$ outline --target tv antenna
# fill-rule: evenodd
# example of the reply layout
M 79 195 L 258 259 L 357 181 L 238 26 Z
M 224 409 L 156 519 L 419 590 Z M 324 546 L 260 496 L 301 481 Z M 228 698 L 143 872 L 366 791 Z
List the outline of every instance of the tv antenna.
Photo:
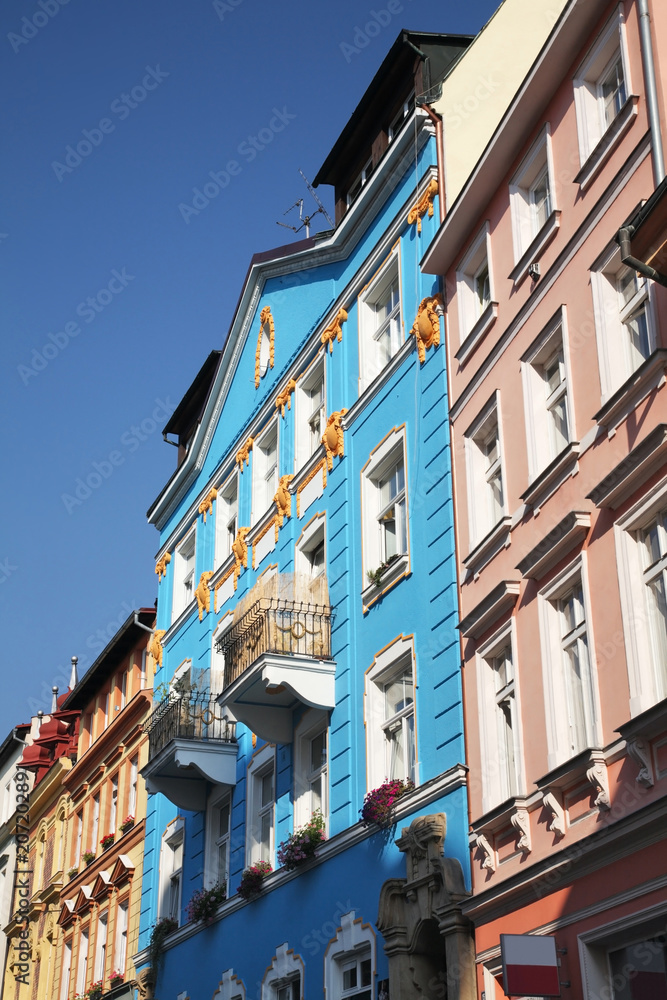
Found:
M 312 219 L 318 214 L 322 213 L 328 222 L 330 227 L 334 229 L 334 223 L 312 186 L 301 169 L 299 167 L 299 171 L 311 195 L 318 206 L 316 210 L 308 215 L 303 216 L 303 208 L 304 202 L 303 198 L 299 199 L 287 210 L 283 213 L 286 215 L 298 206 L 300 226 L 295 226 L 279 222 L 276 223 L 284 228 L 288 228 L 297 233 L 305 228 L 307 237 L 310 237 L 310 228 Z

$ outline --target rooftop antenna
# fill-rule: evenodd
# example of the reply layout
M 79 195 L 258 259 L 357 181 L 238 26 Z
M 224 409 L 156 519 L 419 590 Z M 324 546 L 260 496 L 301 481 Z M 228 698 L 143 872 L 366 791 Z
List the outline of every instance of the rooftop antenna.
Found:
M 284 228 L 288 228 L 298 234 L 304 227 L 308 238 L 310 235 L 310 229 L 311 221 L 317 214 L 322 213 L 328 222 L 330 227 L 334 229 L 334 224 L 321 201 L 310 183 L 299 167 L 299 171 L 311 195 L 318 206 L 316 210 L 309 215 L 303 215 L 303 198 L 299 199 L 283 214 L 286 215 L 298 206 L 299 210 L 299 220 L 301 224 L 298 227 L 280 222 L 276 223 Z

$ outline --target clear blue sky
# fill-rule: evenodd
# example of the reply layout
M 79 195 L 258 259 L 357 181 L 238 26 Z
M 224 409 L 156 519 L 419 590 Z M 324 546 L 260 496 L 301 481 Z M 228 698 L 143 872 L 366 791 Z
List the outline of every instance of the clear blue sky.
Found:
M 275 224 L 300 196 L 313 209 L 297 168 L 312 179 L 401 28 L 476 34 L 497 7 L 497 0 L 473 0 L 466 4 L 429 0 L 408 0 L 366 46 L 352 53 L 356 29 L 386 7 L 383 1 L 269 0 L 114 0 L 5 0 L 0 13 L 0 86 L 2 94 L 2 206 L 0 210 L 1 316 L 1 389 L 5 450 L 0 547 L 3 695 L 0 705 L 0 738 L 40 707 L 49 711 L 51 685 L 66 687 L 72 653 L 87 668 L 133 606 L 152 606 L 157 592 L 153 561 L 159 538 L 144 513 L 174 469 L 176 453 L 160 437 L 168 409 L 176 405 L 210 350 L 222 347 L 251 254 L 290 241 L 291 234 Z M 232 159 L 240 168 L 217 198 L 195 216 L 178 208 Z M 101 484 L 86 496 L 76 484 L 96 472 Z M 319 189 L 331 212 L 331 190 Z

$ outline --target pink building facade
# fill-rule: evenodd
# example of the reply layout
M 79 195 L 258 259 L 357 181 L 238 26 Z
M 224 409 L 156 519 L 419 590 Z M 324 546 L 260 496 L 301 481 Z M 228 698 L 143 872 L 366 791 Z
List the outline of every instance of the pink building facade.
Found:
M 626 1000 L 667 998 L 667 601 L 667 288 L 624 264 L 616 237 L 662 181 L 667 71 L 667 8 L 656 0 L 572 0 L 565 10 L 422 261 L 426 271 L 444 278 L 463 672 L 465 685 L 473 895 L 463 908 L 475 927 L 478 993 L 489 1000 L 502 996 L 499 941 L 502 933 L 554 934 L 561 956 L 562 997 Z M 659 203 L 650 223 L 654 245 L 667 229 Z

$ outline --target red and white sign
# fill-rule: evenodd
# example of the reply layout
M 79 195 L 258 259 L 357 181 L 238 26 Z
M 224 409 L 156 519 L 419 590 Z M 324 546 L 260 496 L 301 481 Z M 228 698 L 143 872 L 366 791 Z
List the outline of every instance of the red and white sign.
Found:
M 500 939 L 503 968 L 503 980 L 505 996 L 515 996 L 560 997 L 559 969 L 556 950 L 555 938 L 551 936 L 501 934 Z

